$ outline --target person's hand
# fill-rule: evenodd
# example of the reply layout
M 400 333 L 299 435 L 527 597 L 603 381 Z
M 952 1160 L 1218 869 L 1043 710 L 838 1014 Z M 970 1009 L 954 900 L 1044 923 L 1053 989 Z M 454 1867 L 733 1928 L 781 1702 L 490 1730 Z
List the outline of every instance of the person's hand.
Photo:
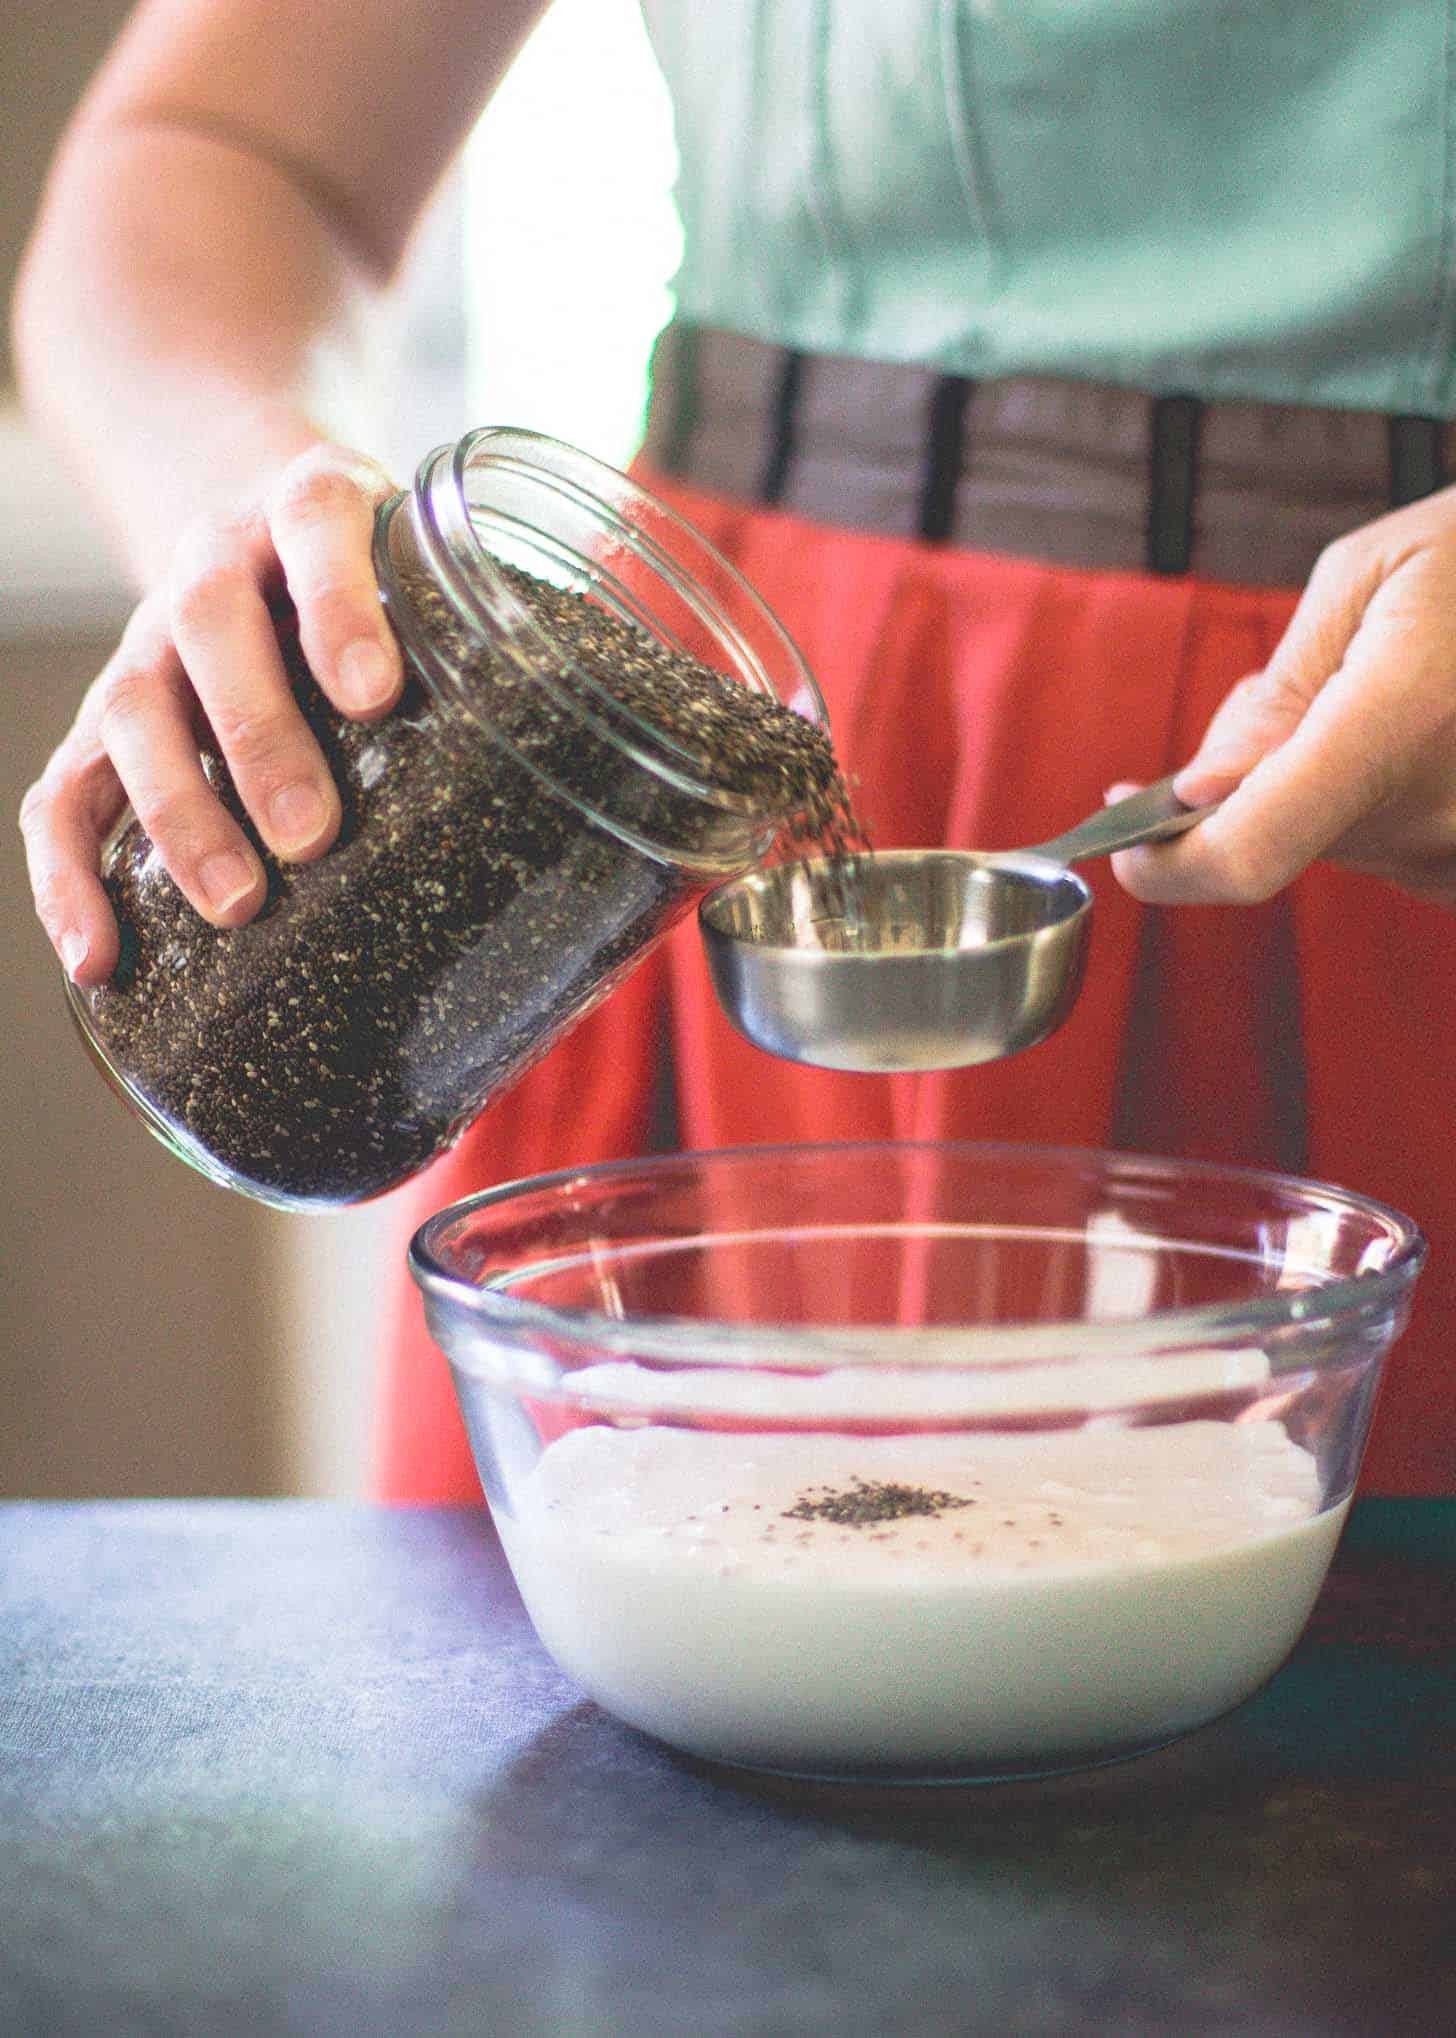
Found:
M 1190 805 L 1225 797 L 1218 811 L 1173 843 L 1121 852 L 1113 859 L 1117 877 L 1135 897 L 1151 904 L 1253 902 L 1267 899 L 1319 858 L 1388 878 L 1420 897 L 1456 907 L 1456 487 L 1401 509 L 1339 540 L 1322 555 L 1285 634 L 1266 668 L 1240 681 L 1220 706 L 1194 758 L 1176 775 L 1175 790 Z
M 88 987 L 107 980 L 119 960 L 118 930 L 98 874 L 101 846 L 128 800 L 174 881 L 199 913 L 217 927 L 237 927 L 253 917 L 265 898 L 265 876 L 256 851 L 210 787 L 200 760 L 199 735 L 208 731 L 226 761 L 246 811 L 269 850 L 283 861 L 311 861 L 330 847 L 340 825 L 340 800 L 317 743 L 296 704 L 280 656 L 267 601 L 285 588 L 298 613 L 303 654 L 329 701 L 351 718 L 378 719 L 396 703 L 403 682 L 399 651 L 385 618 L 370 564 L 374 511 L 393 485 L 374 461 L 335 444 L 319 444 L 289 462 L 261 495 L 227 518 L 207 518 L 182 534 L 168 579 L 135 609 L 117 649 L 83 699 L 74 724 L 21 805 L 21 824 L 38 915 L 72 979 Z

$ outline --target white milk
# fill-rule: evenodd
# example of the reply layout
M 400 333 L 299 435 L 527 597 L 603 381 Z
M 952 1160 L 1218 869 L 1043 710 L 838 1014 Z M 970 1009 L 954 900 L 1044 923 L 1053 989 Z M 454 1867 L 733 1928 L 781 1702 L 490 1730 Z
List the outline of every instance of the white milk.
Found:
M 876 1437 L 713 1433 L 663 1426 L 578 1428 L 551 1444 L 496 1518 L 524 1599 L 546 1648 L 586 1691 L 623 1720 L 695 1754 L 742 1763 L 831 1774 L 899 1767 L 933 1773 L 1056 1766 L 1153 1743 L 1214 1717 L 1252 1692 L 1281 1662 L 1303 1627 L 1340 1534 L 1345 1508 L 1319 1513 L 1315 1464 L 1276 1424 L 1198 1421 L 1160 1429 L 1093 1426 L 1069 1433 Z M 786 1511 L 852 1490 L 855 1479 L 941 1491 L 971 1504 L 857 1526 Z

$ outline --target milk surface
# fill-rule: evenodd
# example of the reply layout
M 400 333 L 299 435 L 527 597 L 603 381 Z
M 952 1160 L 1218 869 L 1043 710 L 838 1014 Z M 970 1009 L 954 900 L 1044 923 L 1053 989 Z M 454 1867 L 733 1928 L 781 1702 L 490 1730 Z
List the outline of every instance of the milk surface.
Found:
M 715 1759 L 833 1775 L 899 1770 L 949 1774 L 1070 1764 L 1155 1742 L 1215 1716 L 1253 1691 L 1282 1661 L 1306 1620 L 1342 1527 L 1344 1507 L 1320 1512 L 1316 1465 L 1276 1424 L 1197 1421 L 1160 1428 L 1091 1427 L 1063 1433 L 874 1436 L 714 1433 L 664 1425 L 577 1428 L 550 1445 L 496 1518 L 521 1591 L 543 1642 L 564 1669 L 610 1712 L 675 1746 Z M 868 1486 L 924 1489 L 949 1498 L 932 1513 L 854 1523 L 824 1518 Z

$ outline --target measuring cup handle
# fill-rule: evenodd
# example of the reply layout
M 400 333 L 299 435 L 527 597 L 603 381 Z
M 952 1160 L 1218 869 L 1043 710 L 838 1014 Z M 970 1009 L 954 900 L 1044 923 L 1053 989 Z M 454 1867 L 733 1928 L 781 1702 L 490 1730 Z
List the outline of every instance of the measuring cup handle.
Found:
M 1174 837 L 1191 827 L 1221 803 L 1215 802 L 1190 808 L 1173 793 L 1173 780 L 1170 776 L 1104 808 L 1061 835 L 1035 846 L 1028 853 L 1069 865 L 1124 848 Z

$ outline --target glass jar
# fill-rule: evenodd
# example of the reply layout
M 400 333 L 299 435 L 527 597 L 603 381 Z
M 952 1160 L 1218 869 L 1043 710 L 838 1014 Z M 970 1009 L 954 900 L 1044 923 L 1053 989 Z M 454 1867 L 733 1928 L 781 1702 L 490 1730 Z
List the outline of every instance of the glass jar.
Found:
M 112 1084 L 170 1150 L 216 1181 L 283 1208 L 333 1208 L 378 1196 L 424 1167 L 623 977 L 711 886 L 757 862 L 792 816 L 784 801 L 693 744 L 691 717 L 643 712 L 653 690 L 603 684 L 604 661 L 620 653 L 652 677 L 662 647 L 825 727 L 823 700 L 794 644 L 752 589 L 699 533 L 632 480 L 582 452 L 530 432 L 485 428 L 427 456 L 411 488 L 381 506 L 374 543 L 377 584 L 406 659 L 406 694 L 394 715 L 369 727 L 336 714 L 306 670 L 288 614 L 277 618 L 286 664 L 341 790 L 345 819 L 336 847 L 315 863 L 284 866 L 263 851 L 218 756 L 203 757 L 209 776 L 264 858 L 270 894 L 253 923 L 217 931 L 189 906 L 131 815 L 110 842 L 102 870 L 122 925 L 122 961 L 110 984 L 68 993 L 84 1041 Z

